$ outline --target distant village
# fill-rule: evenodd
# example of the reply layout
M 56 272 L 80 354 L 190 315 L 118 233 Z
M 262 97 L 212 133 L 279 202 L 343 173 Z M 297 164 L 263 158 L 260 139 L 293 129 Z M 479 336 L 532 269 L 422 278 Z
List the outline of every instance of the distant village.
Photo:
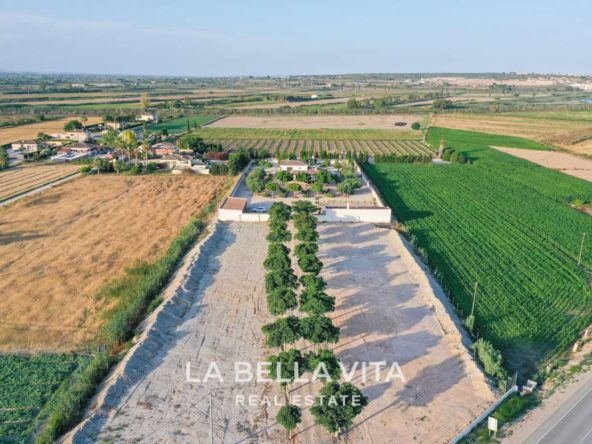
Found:
M 190 147 L 179 147 L 179 135 L 169 135 L 167 131 L 156 132 L 147 130 L 149 127 L 158 123 L 159 119 L 157 112 L 148 111 L 142 113 L 133 120 L 126 121 L 119 119 L 98 124 L 85 126 L 74 120 L 65 125 L 63 131 L 49 134 L 40 133 L 36 139 L 15 141 L 7 151 L 11 164 L 43 160 L 55 163 L 79 163 L 91 171 L 98 158 L 108 163 L 116 161 L 124 163 L 135 159 L 135 163 L 152 170 L 161 169 L 169 170 L 174 174 L 179 174 L 184 172 L 200 174 L 211 174 L 215 167 L 225 165 L 230 153 L 219 146 L 211 147 L 204 143 L 205 148 L 198 152 Z M 132 132 L 136 147 L 132 150 L 125 150 L 113 143 L 114 137 L 121 137 L 123 132 Z

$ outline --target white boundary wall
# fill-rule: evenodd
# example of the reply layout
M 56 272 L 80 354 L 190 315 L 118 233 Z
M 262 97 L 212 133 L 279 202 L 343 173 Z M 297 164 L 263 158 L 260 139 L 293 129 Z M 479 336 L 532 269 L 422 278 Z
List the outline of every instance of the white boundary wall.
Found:
M 333 208 L 329 207 L 325 209 L 325 214 L 320 214 L 317 217 L 320 222 L 356 222 L 379 223 L 391 223 L 391 209 L 387 207 L 379 208 Z

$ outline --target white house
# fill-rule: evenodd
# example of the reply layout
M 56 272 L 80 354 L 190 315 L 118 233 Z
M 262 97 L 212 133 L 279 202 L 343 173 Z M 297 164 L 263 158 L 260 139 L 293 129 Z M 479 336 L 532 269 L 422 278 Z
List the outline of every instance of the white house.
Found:
M 282 171 L 306 171 L 308 170 L 308 166 L 306 163 L 296 160 L 286 160 L 280 162 L 279 166 Z
M 84 142 L 90 139 L 90 132 L 83 130 L 75 130 L 73 131 L 68 131 L 60 133 L 51 134 L 50 137 L 57 139 L 61 139 L 74 140 L 78 142 Z
M 33 153 L 38 151 L 41 145 L 37 141 L 33 140 L 20 140 L 22 141 L 15 142 L 11 144 L 12 151 L 19 151 L 23 153 Z
M 152 122 L 157 123 L 158 121 L 158 117 L 156 113 L 154 112 L 143 112 L 138 119 L 138 120 L 148 122 Z

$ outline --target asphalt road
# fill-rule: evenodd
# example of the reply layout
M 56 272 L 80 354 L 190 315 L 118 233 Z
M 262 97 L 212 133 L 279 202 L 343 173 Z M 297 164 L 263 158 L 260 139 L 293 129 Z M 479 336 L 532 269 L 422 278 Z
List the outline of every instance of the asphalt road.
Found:
M 573 395 L 534 433 L 524 442 L 528 444 L 573 444 L 592 443 L 592 378 L 577 392 Z

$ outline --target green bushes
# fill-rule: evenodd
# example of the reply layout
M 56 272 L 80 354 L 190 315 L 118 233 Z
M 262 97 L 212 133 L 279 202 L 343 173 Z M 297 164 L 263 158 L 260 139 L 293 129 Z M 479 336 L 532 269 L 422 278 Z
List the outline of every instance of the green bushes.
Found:
M 339 192 L 345 194 L 350 195 L 354 194 L 354 191 L 362 186 L 362 185 L 359 179 L 355 178 L 349 178 L 342 181 L 344 182 L 338 183 L 336 187 Z
M 142 320 L 151 301 L 162 289 L 174 271 L 178 262 L 205 229 L 205 223 L 198 219 L 192 219 L 180 232 L 176 238 L 172 241 L 166 253 L 152 263 L 139 263 L 126 270 L 126 275 L 109 285 L 108 293 L 116 295 L 119 300 L 113 312 L 109 314 L 107 321 L 102 327 L 100 335 L 104 342 L 112 346 L 125 342 L 131 337 L 136 326 Z
M 229 169 L 227 165 L 222 163 L 211 163 L 209 166 L 210 174 L 213 175 L 228 175 L 229 173 Z
M 415 130 L 419 130 L 421 128 L 421 124 L 418 122 L 413 122 L 411 126 L 412 129 Z
M 374 162 L 378 164 L 381 163 L 431 163 L 432 160 L 432 156 L 428 154 L 386 154 L 374 156 Z
M 65 382 L 39 415 L 40 420 L 47 419 L 36 439 L 37 443 L 48 444 L 53 443 L 60 436 L 81 419 L 88 400 L 95 394 L 96 388 L 106 375 L 112 363 L 105 353 L 99 353 L 80 372 L 75 372 L 71 378 Z
M 487 341 L 481 338 L 473 344 L 472 348 L 476 355 L 479 361 L 483 366 L 486 374 L 495 378 L 500 382 L 500 385 L 505 384 L 505 380 L 507 379 L 507 374 L 503 366 L 503 359 L 501 353 L 494 349 L 493 345 Z
M 353 418 L 362 412 L 363 408 L 368 405 L 368 398 L 361 393 L 361 391 L 350 383 L 339 384 L 336 382 L 328 382 L 320 393 L 323 398 L 318 397 L 316 403 L 310 409 L 316 423 L 322 425 L 331 433 L 338 433 L 352 426 Z M 343 401 L 334 403 L 324 402 L 320 399 L 338 399 Z

